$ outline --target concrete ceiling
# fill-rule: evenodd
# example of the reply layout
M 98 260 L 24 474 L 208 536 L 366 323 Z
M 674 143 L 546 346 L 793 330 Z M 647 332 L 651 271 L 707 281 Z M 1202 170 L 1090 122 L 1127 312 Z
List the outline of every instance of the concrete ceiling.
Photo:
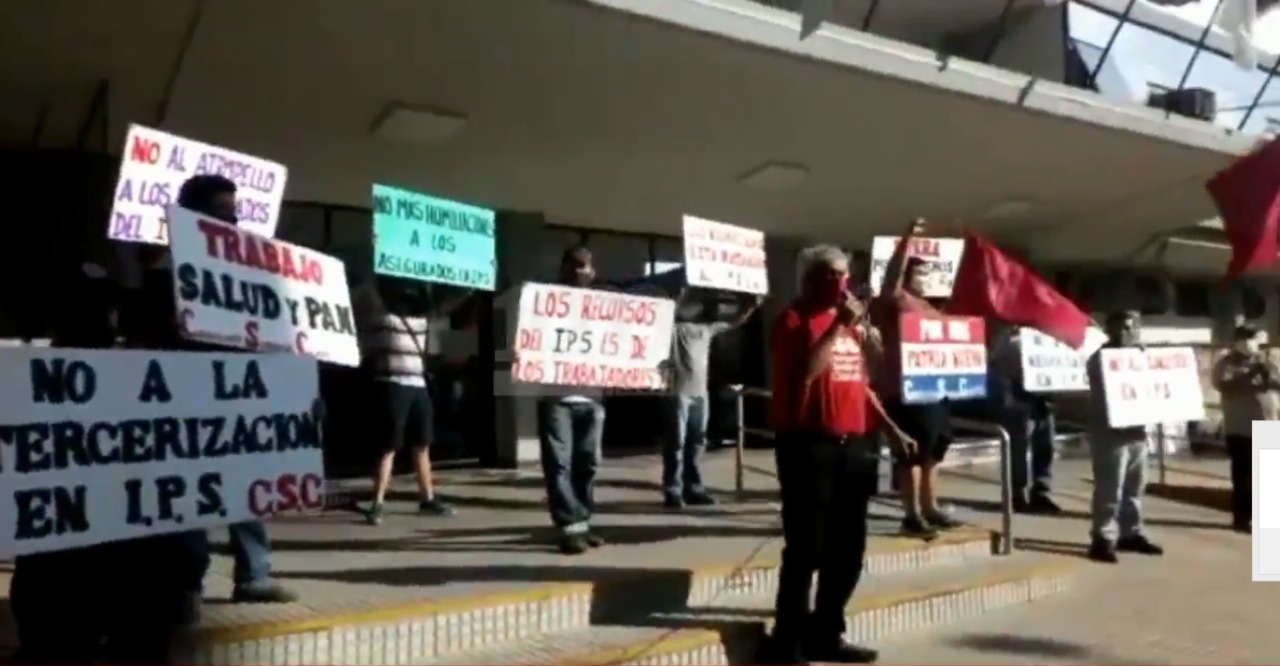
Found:
M 763 229 L 770 234 L 859 243 L 872 233 L 891 231 L 913 216 L 959 217 L 1046 258 L 1118 258 L 1156 231 L 1191 225 L 1213 213 L 1199 183 L 1231 160 L 1225 152 L 1117 130 L 798 57 L 604 9 L 579 0 L 377 0 L 309 0 L 305 3 L 220 0 L 207 3 L 174 86 L 165 129 L 281 161 L 291 168 L 288 199 L 367 205 L 370 182 L 388 182 L 493 207 L 544 211 L 558 223 L 678 234 L 683 211 Z M 117 153 L 127 121 L 155 124 L 196 0 L 45 0 L 0 7 L 0 59 L 13 65 L 0 72 L 0 141 L 28 142 L 43 104 L 51 110 L 41 145 L 67 145 L 82 120 L 96 80 L 112 80 L 110 149 Z M 470 118 L 464 133 L 435 148 L 389 143 L 370 136 L 370 125 L 390 102 L 452 109 Z M 744 188 L 735 178 L 769 160 L 804 164 L 812 174 L 797 190 L 769 193 Z M 984 210 L 1010 200 L 1031 202 L 1031 209 L 1011 219 L 980 219 Z
M 871 0 L 832 0 L 828 22 L 860 30 L 865 24 L 871 33 L 930 47 L 938 47 L 946 34 L 965 33 L 996 24 L 1010 0 Z M 1019 12 L 1059 3 L 1061 0 L 1012 0 L 1011 10 Z M 805 0 L 753 0 L 760 4 L 799 13 Z

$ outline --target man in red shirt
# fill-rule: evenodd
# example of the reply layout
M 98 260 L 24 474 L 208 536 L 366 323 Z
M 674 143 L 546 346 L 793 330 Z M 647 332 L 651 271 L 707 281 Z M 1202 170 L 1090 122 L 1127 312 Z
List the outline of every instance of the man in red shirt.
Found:
M 800 257 L 800 295 L 775 321 L 771 338 L 773 381 L 772 421 L 776 437 L 776 468 L 781 490 L 784 544 L 777 599 L 775 631 L 763 659 L 768 663 L 792 664 L 810 662 L 872 663 L 877 652 L 843 641 L 845 608 L 860 578 L 866 547 L 868 502 L 877 489 L 878 452 L 876 429 L 885 426 L 897 446 L 911 448 L 914 443 L 887 418 L 869 383 L 869 369 L 862 350 L 866 331 L 855 326 L 863 307 L 847 290 L 848 262 L 842 251 L 829 245 L 807 249 Z M 819 573 L 816 600 L 811 614 L 809 600 L 814 572 Z
M 914 455 L 895 456 L 894 475 L 903 501 L 905 516 L 902 525 L 902 532 L 931 538 L 937 534 L 935 528 L 955 528 L 959 523 L 938 508 L 937 466 L 943 459 L 953 439 L 948 401 L 931 404 L 904 404 L 901 398 L 900 316 L 905 312 L 939 315 L 939 311 L 922 296 L 929 268 L 922 259 L 907 256 L 912 239 L 924 231 L 924 220 L 916 220 L 898 244 L 888 264 L 879 293 L 870 309 L 872 322 L 882 335 L 885 365 L 880 388 L 888 413 L 920 446 Z

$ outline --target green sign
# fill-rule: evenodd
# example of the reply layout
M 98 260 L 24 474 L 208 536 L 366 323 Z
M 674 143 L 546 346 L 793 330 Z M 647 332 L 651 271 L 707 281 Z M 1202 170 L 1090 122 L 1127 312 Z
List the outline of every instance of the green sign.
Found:
M 495 234 L 495 212 L 490 210 L 384 185 L 373 184 L 374 272 L 381 274 L 492 292 L 496 285 Z

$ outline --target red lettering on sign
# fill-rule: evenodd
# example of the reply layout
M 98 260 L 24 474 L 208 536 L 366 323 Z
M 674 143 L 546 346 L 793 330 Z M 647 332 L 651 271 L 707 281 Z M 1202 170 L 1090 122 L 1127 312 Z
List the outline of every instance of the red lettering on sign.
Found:
M 151 165 L 157 164 L 161 156 L 161 147 L 158 142 L 152 141 L 136 135 L 130 150 L 130 160 L 136 162 L 140 162 Z
M 557 292 L 553 291 L 535 291 L 532 308 L 534 315 L 553 318 L 566 318 L 570 313 L 572 296 L 570 292 L 564 291 Z
M 247 499 L 249 511 L 260 518 L 289 512 L 298 512 L 323 508 L 324 480 L 318 475 L 309 473 L 301 475 L 286 473 L 274 479 L 261 479 L 253 481 L 249 486 Z
M 323 285 L 323 266 L 319 261 L 300 251 L 296 253 L 287 245 L 279 244 L 267 239 L 239 231 L 233 226 L 200 218 L 197 223 L 206 240 L 206 251 L 208 256 L 294 280 L 317 285 Z

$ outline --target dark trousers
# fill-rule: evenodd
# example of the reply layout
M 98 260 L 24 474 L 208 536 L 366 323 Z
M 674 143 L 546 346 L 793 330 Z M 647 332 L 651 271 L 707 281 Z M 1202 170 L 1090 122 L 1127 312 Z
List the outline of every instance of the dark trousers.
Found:
M 1055 454 L 1056 422 L 1053 407 L 1043 401 L 1013 402 L 1002 408 L 1002 422 L 1010 437 L 1012 485 L 1016 497 L 1027 498 L 1029 484 L 1030 498 L 1049 496 L 1051 488 L 1053 463 Z M 1030 459 L 1028 476 L 1028 452 Z
M 877 439 L 872 435 L 842 439 L 807 433 L 787 433 L 778 435 L 775 451 L 777 474 L 781 490 L 784 544 L 775 612 L 776 621 L 774 637 L 778 642 L 795 643 L 807 639 L 821 642 L 839 640 L 845 629 L 845 608 L 859 581 L 866 551 L 869 498 L 876 492 L 878 464 Z M 816 600 L 810 613 L 810 593 L 815 572 L 818 577 Z
M 594 508 L 594 483 L 601 456 L 601 439 L 604 425 L 605 411 L 603 405 L 593 401 L 565 401 L 549 397 L 539 402 L 537 413 L 540 455 L 552 521 L 565 534 L 580 534 L 588 531 L 588 523 Z
M 1252 524 L 1252 437 L 1241 435 L 1227 435 L 1226 442 L 1230 463 L 1232 525 L 1245 526 Z

